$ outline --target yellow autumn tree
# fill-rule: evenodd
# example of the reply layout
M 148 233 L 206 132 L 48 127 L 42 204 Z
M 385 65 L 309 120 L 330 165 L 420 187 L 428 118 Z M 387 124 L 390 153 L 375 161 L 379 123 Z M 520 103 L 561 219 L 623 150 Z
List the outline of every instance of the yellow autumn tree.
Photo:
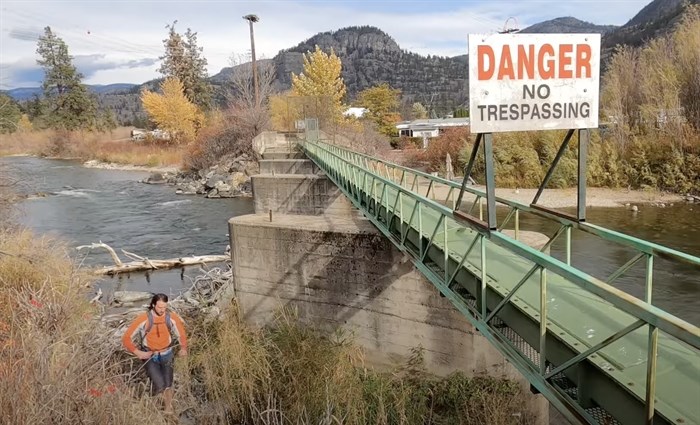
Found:
M 304 55 L 304 64 L 302 73 L 298 75 L 292 74 L 292 94 L 302 99 L 298 102 L 303 105 L 309 103 L 308 108 L 304 108 L 305 117 L 317 117 L 322 125 L 330 120 L 338 122 L 342 117 L 342 101 L 346 93 L 346 88 L 341 75 L 342 65 L 340 58 L 334 53 L 333 49 L 327 54 L 316 45 L 315 51 Z
M 17 130 L 22 133 L 29 132 L 33 130 L 33 125 L 30 120 L 27 114 L 22 114 L 22 115 L 17 125 Z
M 359 92 L 356 104 L 367 109 L 365 116 L 376 124 L 380 133 L 389 136 L 396 135 L 397 131 L 395 127 L 396 123 L 400 121 L 399 104 L 400 90 L 391 88 L 387 83 L 371 87 Z
M 188 143 L 194 139 L 204 120 L 204 116 L 198 108 L 185 96 L 183 84 L 175 77 L 165 78 L 160 87 L 162 94 L 152 92 L 146 89 L 141 94 L 141 99 L 144 107 L 150 119 L 156 123 L 160 129 L 168 132 L 170 136 L 170 141 L 174 143 Z

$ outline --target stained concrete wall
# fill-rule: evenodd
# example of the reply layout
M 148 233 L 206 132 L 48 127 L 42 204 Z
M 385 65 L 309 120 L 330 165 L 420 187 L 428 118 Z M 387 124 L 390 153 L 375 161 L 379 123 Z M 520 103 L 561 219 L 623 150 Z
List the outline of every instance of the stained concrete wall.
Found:
M 276 159 L 272 160 L 263 160 L 259 161 L 260 169 L 260 174 L 268 174 L 272 175 L 287 174 L 319 174 L 320 172 L 319 168 L 309 159 Z
M 280 133 L 272 131 L 264 131 L 253 138 L 252 143 L 254 151 L 260 155 L 264 154 L 267 151 L 277 148 L 288 148 L 291 146 L 295 145 L 299 135 L 295 133 Z
M 249 323 L 264 325 L 281 306 L 296 308 L 301 320 L 312 327 L 328 331 L 341 327 L 354 333 L 357 342 L 365 348 L 370 364 L 387 365 L 405 360 L 413 347 L 424 347 L 426 364 L 431 372 L 441 376 L 460 370 L 468 375 L 485 375 L 509 378 L 520 382 L 530 400 L 529 407 L 541 423 L 547 423 L 547 403 L 543 397 L 529 394 L 529 385 L 495 348 L 470 325 L 467 321 L 413 266 L 404 256 L 365 219 L 327 215 L 318 217 L 273 215 L 272 223 L 267 215 L 246 215 L 229 220 L 235 293 L 244 318 Z
M 334 215 L 350 215 L 355 214 L 351 203 L 334 184 L 324 175 L 311 175 L 280 174 L 274 175 L 261 174 L 252 177 L 252 184 L 255 208 L 256 213 L 264 214 L 271 210 L 275 213 L 292 214 L 317 215 L 325 214 Z

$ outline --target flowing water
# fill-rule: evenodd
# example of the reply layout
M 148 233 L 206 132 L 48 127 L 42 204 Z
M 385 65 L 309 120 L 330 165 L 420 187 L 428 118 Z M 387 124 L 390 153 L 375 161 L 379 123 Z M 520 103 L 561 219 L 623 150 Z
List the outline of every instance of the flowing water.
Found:
M 112 246 L 152 258 L 163 259 L 186 255 L 222 254 L 228 243 L 227 220 L 234 216 L 253 213 L 253 204 L 251 198 L 219 199 L 175 195 L 173 187 L 148 185 L 138 182 L 149 174 L 142 172 L 106 170 L 83 168 L 78 162 L 21 157 L 0 159 L 18 180 L 17 190 L 26 194 L 49 193 L 46 197 L 31 199 L 20 203 L 19 221 L 41 234 L 56 234 L 67 240 L 72 247 L 101 241 Z M 642 205 L 637 213 L 624 208 L 588 208 L 587 221 L 700 257 L 700 205 L 680 203 L 666 208 Z M 654 304 L 696 325 L 700 325 L 700 270 L 696 267 L 656 259 L 654 266 Z M 582 232 L 573 232 L 573 249 L 572 264 L 603 280 L 635 255 L 633 251 Z M 157 291 L 174 294 L 189 286 L 191 277 L 199 272 L 191 267 L 183 273 L 178 270 L 148 274 L 138 273 L 104 280 L 101 285 L 108 290 L 119 289 Z M 639 297 L 643 297 L 645 269 L 643 261 L 614 282 L 615 286 Z M 522 215 L 521 228 L 551 235 L 557 230 L 556 225 L 532 216 Z M 112 261 L 105 250 L 93 250 L 90 254 L 74 252 L 75 258 L 87 265 L 108 264 Z M 563 237 L 550 248 L 554 256 L 563 260 L 565 247 Z
M 173 186 L 143 184 L 138 182 L 149 175 L 144 172 L 108 170 L 85 168 L 78 161 L 52 160 L 27 157 L 1 159 L 8 173 L 17 180 L 16 191 L 29 195 L 42 193 L 48 196 L 29 199 L 19 204 L 18 221 L 40 234 L 58 235 L 74 247 L 101 241 L 116 249 L 123 261 L 131 261 L 121 254 L 121 249 L 153 259 L 166 259 L 189 255 L 223 254 L 229 242 L 227 220 L 234 216 L 252 213 L 254 209 L 251 198 L 207 199 L 200 196 L 188 196 L 176 195 Z M 160 271 L 156 273 L 133 273 L 113 278 L 105 278 L 100 284 L 107 294 L 114 290 L 138 290 L 176 294 L 191 284 L 191 278 L 199 273 L 197 266 L 183 270 Z M 105 249 L 72 251 L 73 258 L 87 266 L 114 264 Z

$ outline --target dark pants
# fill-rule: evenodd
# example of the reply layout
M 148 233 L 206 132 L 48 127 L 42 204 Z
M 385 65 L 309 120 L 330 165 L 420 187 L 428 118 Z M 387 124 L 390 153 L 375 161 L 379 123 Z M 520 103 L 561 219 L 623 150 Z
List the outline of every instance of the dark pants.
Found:
M 167 388 L 172 387 L 173 379 L 173 355 L 172 352 L 167 356 L 162 357 L 155 355 L 145 363 L 146 372 L 150 379 L 152 384 L 151 389 L 153 396 L 160 393 Z

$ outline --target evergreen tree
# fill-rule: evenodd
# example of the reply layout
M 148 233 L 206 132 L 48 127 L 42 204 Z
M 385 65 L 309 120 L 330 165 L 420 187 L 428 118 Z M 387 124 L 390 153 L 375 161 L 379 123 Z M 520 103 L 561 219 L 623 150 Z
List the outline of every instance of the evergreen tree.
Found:
M 165 55 L 159 58 L 163 61 L 159 69 L 160 73 L 167 77 L 175 77 L 182 83 L 185 95 L 189 100 L 203 110 L 209 109 L 211 105 L 212 88 L 207 79 L 207 60 L 202 56 L 203 48 L 197 46 L 197 33 L 188 28 L 184 36 L 175 31 L 176 20 L 172 25 L 165 26 L 169 31 L 167 39 L 163 40 L 165 48 Z
M 12 133 L 17 131 L 19 122 L 22 115 L 19 107 L 16 101 L 9 96 L 3 93 L 0 93 L 0 133 Z
M 70 130 L 95 128 L 98 124 L 97 104 L 95 99 L 81 82 L 83 76 L 77 71 L 68 52 L 67 44 L 52 32 L 51 28 L 47 26 L 43 35 L 39 37 L 36 51 L 40 58 L 36 62 L 44 68 L 45 76 L 42 86 L 45 100 L 43 109 L 44 121 L 50 127 Z

